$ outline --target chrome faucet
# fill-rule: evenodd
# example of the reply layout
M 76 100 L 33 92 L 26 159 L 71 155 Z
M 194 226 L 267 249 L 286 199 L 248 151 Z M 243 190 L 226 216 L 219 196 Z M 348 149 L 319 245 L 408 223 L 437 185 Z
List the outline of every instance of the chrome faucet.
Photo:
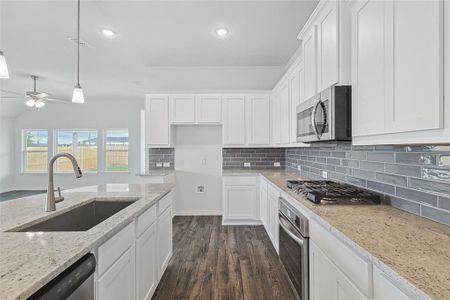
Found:
M 57 206 L 55 204 L 64 200 L 64 197 L 62 197 L 60 188 L 58 186 L 58 197 L 55 197 L 54 182 L 54 174 L 53 167 L 56 160 L 61 157 L 65 157 L 69 159 L 72 163 L 76 178 L 82 177 L 82 173 L 80 168 L 74 156 L 68 153 L 60 153 L 53 156 L 50 160 L 48 166 L 48 180 L 47 199 L 45 209 L 46 212 L 55 211 Z

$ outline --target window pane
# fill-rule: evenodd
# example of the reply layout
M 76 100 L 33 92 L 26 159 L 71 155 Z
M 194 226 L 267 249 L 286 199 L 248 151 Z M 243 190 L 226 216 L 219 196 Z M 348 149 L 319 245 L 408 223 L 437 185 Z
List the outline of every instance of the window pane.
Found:
M 74 132 L 70 131 L 58 131 L 57 136 L 57 153 L 68 153 L 73 155 L 73 140 Z M 64 158 L 61 158 L 56 161 L 56 168 L 58 172 L 72 172 L 73 168 L 71 163 L 68 159 Z
M 58 131 L 57 138 L 57 153 L 66 152 L 75 156 L 82 171 L 97 171 L 97 131 Z M 57 161 L 57 168 L 58 172 L 73 172 L 73 168 L 71 162 L 67 159 L 62 158 Z
M 129 145 L 128 130 L 108 130 L 106 133 L 106 171 L 110 171 L 121 172 L 128 171 L 128 147 Z
M 97 171 L 97 131 L 80 131 L 77 135 L 77 159 L 81 169 L 84 171 Z
M 24 132 L 24 153 L 23 160 L 24 172 L 46 172 L 48 163 L 48 131 L 26 130 Z

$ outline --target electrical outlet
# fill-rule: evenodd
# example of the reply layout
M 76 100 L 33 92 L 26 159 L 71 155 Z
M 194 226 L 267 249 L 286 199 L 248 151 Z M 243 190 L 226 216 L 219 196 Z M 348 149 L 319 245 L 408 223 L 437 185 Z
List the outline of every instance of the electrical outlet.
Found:
M 166 168 L 170 167 L 170 162 L 165 162 L 164 161 L 163 166 Z
M 244 167 L 251 167 L 251 163 L 249 162 L 244 162 Z
M 205 185 L 197 185 L 196 188 L 196 193 L 203 193 L 201 194 L 205 193 Z
M 200 164 L 202 165 L 206 165 L 206 158 L 202 157 L 200 160 Z
M 274 162 L 273 165 L 275 167 L 280 167 L 281 166 L 280 162 Z
M 160 162 L 157 162 L 156 165 L 156 167 L 161 167 L 164 165 Z
M 301 171 L 301 165 L 297 165 L 297 170 L 300 171 Z
M 322 171 L 322 177 L 326 179 L 328 178 L 328 173 L 326 171 Z

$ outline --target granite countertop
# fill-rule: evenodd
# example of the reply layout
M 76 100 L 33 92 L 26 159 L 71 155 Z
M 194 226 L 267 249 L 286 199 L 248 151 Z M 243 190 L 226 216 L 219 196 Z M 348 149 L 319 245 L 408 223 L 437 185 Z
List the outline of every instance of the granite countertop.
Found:
M 92 249 L 98 247 L 121 229 L 131 222 L 134 217 L 140 214 L 171 190 L 172 186 L 165 184 L 106 184 L 63 191 L 64 201 L 56 204 L 57 210 L 49 213 L 43 212 L 47 195 L 36 195 L 0 203 L 0 299 L 24 299 L 28 297 Z M 11 229 L 17 229 L 49 218 L 94 200 L 123 201 L 135 200 L 135 202 L 86 232 L 27 232 L 5 232 Z
M 237 170 L 223 170 L 223 175 L 251 175 L 260 174 L 277 186 L 292 198 L 298 201 L 299 206 L 309 212 L 311 217 L 326 227 L 348 245 L 352 247 L 378 267 L 391 276 L 399 278 L 397 283 L 401 285 L 419 298 L 450 299 L 450 227 L 432 221 L 403 211 L 388 205 L 356 206 L 334 205 L 316 205 L 309 201 L 303 196 L 291 192 L 286 186 L 286 179 L 305 179 L 297 174 L 276 170 L 263 170 L 239 169 Z

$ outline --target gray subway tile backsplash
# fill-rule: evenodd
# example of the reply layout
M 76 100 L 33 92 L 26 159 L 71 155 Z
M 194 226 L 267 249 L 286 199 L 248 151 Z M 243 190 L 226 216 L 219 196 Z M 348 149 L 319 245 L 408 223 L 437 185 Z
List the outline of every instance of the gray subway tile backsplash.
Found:
M 250 163 L 251 167 L 249 168 L 258 169 L 274 169 L 272 168 L 284 169 L 286 165 L 286 152 L 284 148 L 223 148 L 222 152 L 223 158 L 223 169 L 244 168 L 244 163 Z M 275 167 L 273 163 L 279 163 L 281 167 Z
M 159 163 L 170 163 L 170 167 L 164 167 L 164 170 L 165 169 L 173 170 L 175 168 L 174 164 L 175 164 L 174 156 L 175 152 L 174 148 L 149 148 L 148 151 L 148 164 L 147 169 L 150 170 L 162 170 L 163 168 L 163 167 L 157 167 L 158 162 Z
M 364 187 L 386 195 L 385 199 L 390 201 L 393 206 L 407 211 L 448 225 L 450 213 L 450 145 L 401 146 L 371 146 L 354 146 L 349 143 L 339 143 L 332 145 L 327 144 L 325 148 L 319 144 L 315 144 L 307 148 L 286 148 L 286 168 L 290 171 L 299 173 L 306 177 L 317 179 L 321 178 L 322 171 L 327 171 L 329 179 L 348 183 Z M 297 171 L 297 165 L 301 165 L 301 171 Z

